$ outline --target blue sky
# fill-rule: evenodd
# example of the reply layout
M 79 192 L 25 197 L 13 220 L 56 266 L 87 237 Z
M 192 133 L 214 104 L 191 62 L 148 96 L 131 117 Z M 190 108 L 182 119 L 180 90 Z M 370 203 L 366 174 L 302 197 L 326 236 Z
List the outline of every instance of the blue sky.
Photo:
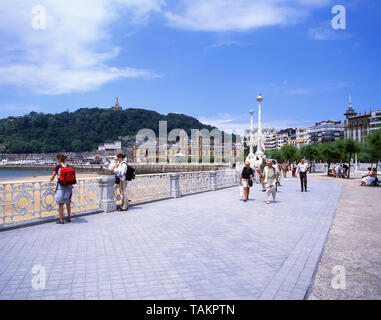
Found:
M 248 112 L 252 107 L 256 110 L 256 94 L 263 93 L 263 118 L 265 125 L 278 128 L 294 126 L 305 127 L 317 121 L 332 119 L 342 120 L 351 93 L 355 110 L 362 112 L 381 107 L 381 41 L 381 4 L 376 0 L 331 1 L 327 0 L 179 0 L 66 0 L 7 0 L 0 8 L 0 117 L 25 114 L 32 111 L 53 113 L 85 107 L 111 107 L 117 95 L 122 107 L 137 107 L 155 110 L 161 113 L 184 113 L 221 128 L 241 129 L 249 125 Z M 346 9 L 346 30 L 334 30 L 331 26 L 333 5 L 343 5 Z M 42 5 L 46 11 L 46 29 L 38 30 L 32 29 L 32 7 Z

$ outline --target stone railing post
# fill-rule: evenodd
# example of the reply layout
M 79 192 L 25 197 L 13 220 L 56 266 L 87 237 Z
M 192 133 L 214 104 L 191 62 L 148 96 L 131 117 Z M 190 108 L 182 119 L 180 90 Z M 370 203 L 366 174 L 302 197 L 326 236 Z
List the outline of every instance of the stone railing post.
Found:
M 173 173 L 171 174 L 170 175 L 170 193 L 171 197 L 176 198 L 177 198 L 181 197 L 180 182 L 180 176 L 182 176 L 178 173 Z
M 114 186 L 115 178 L 110 176 L 111 177 L 103 177 L 100 181 L 101 206 L 104 212 L 111 212 L 116 211 L 117 207 L 116 205 L 116 201 L 114 195 Z
M 210 171 L 209 173 L 210 177 L 210 181 L 211 191 L 216 191 L 218 189 L 217 180 L 217 172 L 215 171 Z

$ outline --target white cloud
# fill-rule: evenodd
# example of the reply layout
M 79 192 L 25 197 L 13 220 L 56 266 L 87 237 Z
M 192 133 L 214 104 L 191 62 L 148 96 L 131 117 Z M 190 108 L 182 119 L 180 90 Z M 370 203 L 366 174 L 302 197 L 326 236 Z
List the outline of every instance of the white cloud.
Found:
M 55 0 L 41 0 L 37 2 L 46 8 L 46 30 L 36 30 L 32 28 L 32 7 L 38 3 L 32 3 L 28 0 L 14 0 L 3 3 L 0 8 L 0 32 L 2 53 L 0 53 L 0 85 L 8 85 L 31 89 L 34 93 L 45 94 L 60 94 L 93 90 L 108 82 L 122 78 L 141 77 L 156 77 L 154 72 L 147 70 L 139 70 L 129 67 L 112 67 L 106 62 L 119 55 L 119 48 L 112 44 L 110 33 L 111 26 L 122 17 L 127 17 L 133 23 L 144 23 L 152 12 L 159 12 L 164 2 L 160 0 L 67 0 L 63 1 Z
M 319 24 L 319 26 L 312 28 L 309 29 L 308 32 L 309 37 L 315 40 L 321 40 L 319 41 L 328 40 L 337 40 L 350 38 L 352 35 L 346 30 L 337 30 L 333 29 L 331 25 L 331 21 L 325 21 Z
M 171 26 L 183 29 L 199 31 L 244 31 L 264 26 L 285 25 L 294 24 L 299 22 L 308 17 L 311 11 L 315 8 L 326 6 L 331 0 L 231 0 L 181 0 L 179 9 L 174 12 L 166 12 L 165 15 L 168 21 Z
M 221 113 L 214 116 L 209 116 L 199 117 L 199 121 L 203 123 L 212 125 L 216 127 L 221 130 L 224 130 L 228 132 L 232 131 L 241 134 L 248 128 L 250 127 L 250 117 L 249 112 L 246 114 L 239 114 Z M 308 127 L 314 124 L 315 122 L 311 120 L 299 119 L 276 119 L 274 118 L 270 119 L 263 115 L 262 124 L 262 128 L 273 128 L 277 130 L 288 128 L 301 128 Z M 256 117 L 256 112 L 254 115 L 254 127 L 257 127 L 257 123 L 258 119 Z

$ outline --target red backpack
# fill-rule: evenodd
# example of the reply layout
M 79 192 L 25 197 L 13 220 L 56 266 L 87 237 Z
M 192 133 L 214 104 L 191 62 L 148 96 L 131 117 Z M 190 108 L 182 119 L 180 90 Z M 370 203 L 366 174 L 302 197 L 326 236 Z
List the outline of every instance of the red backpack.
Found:
M 59 183 L 63 186 L 67 186 L 76 184 L 76 178 L 75 171 L 73 167 L 68 166 L 66 167 L 61 167 L 60 170 L 59 179 Z

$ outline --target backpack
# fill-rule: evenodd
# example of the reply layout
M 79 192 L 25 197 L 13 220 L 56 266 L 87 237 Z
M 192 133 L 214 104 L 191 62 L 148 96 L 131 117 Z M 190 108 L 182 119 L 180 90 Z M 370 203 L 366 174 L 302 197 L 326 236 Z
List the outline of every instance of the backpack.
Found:
M 76 178 L 75 171 L 73 167 L 68 166 L 66 167 L 61 167 L 60 170 L 58 182 L 63 186 L 75 185 L 76 183 Z
M 126 177 L 126 181 L 131 181 L 135 179 L 136 172 L 134 168 L 131 166 L 130 166 L 125 162 L 124 162 L 127 166 Z

